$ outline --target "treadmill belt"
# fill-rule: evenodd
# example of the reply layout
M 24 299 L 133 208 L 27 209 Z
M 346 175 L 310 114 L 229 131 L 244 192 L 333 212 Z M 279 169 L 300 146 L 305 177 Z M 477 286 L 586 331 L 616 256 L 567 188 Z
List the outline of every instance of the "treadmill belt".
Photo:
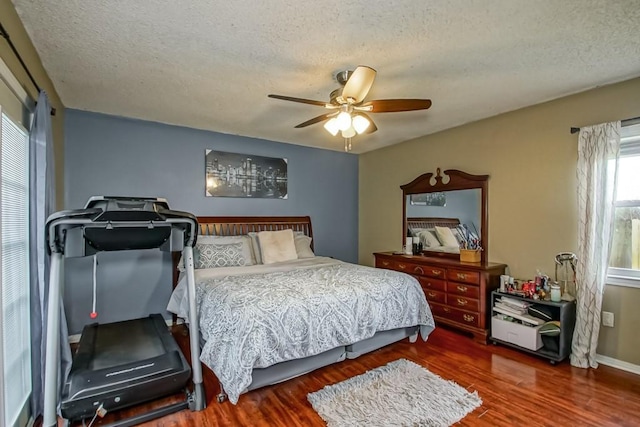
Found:
M 102 404 L 105 409 L 110 411 L 175 393 L 183 389 L 191 373 L 190 367 L 168 329 L 163 317 L 157 313 L 145 318 L 107 324 L 94 324 L 85 326 L 68 378 L 63 390 L 61 404 L 61 410 L 63 417 L 72 420 L 90 417 L 94 415 L 98 405 Z
M 163 355 L 167 351 L 153 323 L 146 318 L 137 320 L 100 325 L 96 331 L 93 356 L 88 368 L 93 371 L 112 367 L 152 358 Z

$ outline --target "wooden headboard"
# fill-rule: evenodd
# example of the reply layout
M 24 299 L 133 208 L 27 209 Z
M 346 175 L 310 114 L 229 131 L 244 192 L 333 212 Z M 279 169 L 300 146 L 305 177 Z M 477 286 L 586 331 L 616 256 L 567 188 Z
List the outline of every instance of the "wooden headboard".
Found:
M 199 235 L 220 236 L 235 236 L 246 235 L 250 232 L 271 231 L 290 229 L 296 232 L 302 232 L 313 239 L 310 216 L 272 217 L 244 216 L 226 216 L 222 217 L 210 216 L 205 217 L 197 217 L 199 228 Z M 173 286 L 176 287 L 178 280 L 178 264 L 181 254 L 180 252 L 173 252 L 172 256 L 173 268 Z M 313 251 L 313 240 L 311 242 L 311 248 Z
M 312 230 L 310 216 L 290 217 L 248 217 L 198 217 L 199 231 L 199 235 L 233 236 L 246 235 L 250 232 L 271 231 L 290 229 L 294 231 L 302 232 L 312 238 Z
M 419 217 L 408 217 L 407 220 L 407 226 L 409 229 L 420 228 L 433 228 L 436 226 L 454 228 L 461 224 L 458 218 L 441 218 Z

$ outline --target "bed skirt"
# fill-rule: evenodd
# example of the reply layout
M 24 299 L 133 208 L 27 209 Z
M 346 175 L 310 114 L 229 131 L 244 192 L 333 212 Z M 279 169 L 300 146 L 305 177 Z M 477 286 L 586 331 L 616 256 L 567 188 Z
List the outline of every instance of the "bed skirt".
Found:
M 349 359 L 354 359 L 362 355 L 409 337 L 411 342 L 415 342 L 420 331 L 420 326 L 414 326 L 378 332 L 373 337 L 347 346 L 341 346 L 313 356 L 282 362 L 266 368 L 257 368 L 252 371 L 252 382 L 245 392 L 286 381 L 324 367 Z M 217 398 L 220 403 L 226 399 L 226 394 L 221 384 L 221 392 Z

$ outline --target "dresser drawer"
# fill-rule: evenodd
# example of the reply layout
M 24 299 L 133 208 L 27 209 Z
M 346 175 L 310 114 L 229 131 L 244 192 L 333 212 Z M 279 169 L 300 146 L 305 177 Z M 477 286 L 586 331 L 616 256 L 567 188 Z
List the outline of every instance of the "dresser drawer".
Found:
M 468 326 L 477 327 L 479 326 L 479 314 L 474 312 L 470 312 L 454 308 L 449 306 L 437 304 L 431 305 L 433 314 Z
M 419 273 L 417 269 L 415 274 L 420 274 L 424 276 L 443 280 L 446 279 L 446 270 L 443 268 L 425 265 L 419 265 Z
M 447 282 L 446 287 L 447 293 L 451 295 L 460 295 L 465 297 L 479 299 L 479 287 L 472 285 L 455 282 Z
M 447 295 L 447 302 L 449 306 L 471 311 L 479 311 L 479 301 L 476 299 L 468 298 L 463 296 L 455 295 Z
M 396 270 L 405 272 L 410 274 L 424 276 L 440 278 L 445 279 L 445 270 L 440 268 L 427 266 L 406 262 L 395 262 L 395 268 Z
M 448 269 L 447 272 L 447 278 L 454 281 L 467 283 L 476 285 L 480 285 L 480 273 L 466 270 Z
M 427 290 L 427 289 L 440 291 L 445 292 L 447 289 L 447 283 L 445 280 L 441 280 L 427 277 L 419 276 L 414 276 L 420 283 L 423 289 Z
M 446 304 L 446 294 L 447 293 L 423 288 L 424 293 L 426 297 L 429 302 L 434 302 L 442 304 Z
M 376 258 L 375 266 L 376 268 L 395 269 L 395 262 L 391 260 L 385 259 L 380 259 Z
M 436 303 L 430 302 L 430 307 L 433 315 L 436 316 L 442 317 L 449 318 L 449 314 L 451 313 L 451 309 L 445 305 L 443 304 Z

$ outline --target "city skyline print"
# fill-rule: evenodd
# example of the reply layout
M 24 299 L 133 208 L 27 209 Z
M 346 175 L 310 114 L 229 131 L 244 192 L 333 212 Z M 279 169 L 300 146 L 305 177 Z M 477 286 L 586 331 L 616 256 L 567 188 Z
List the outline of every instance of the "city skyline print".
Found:
M 287 171 L 288 162 L 286 158 L 276 158 L 218 151 L 205 149 L 205 196 L 211 197 L 262 198 L 287 199 L 288 195 L 287 184 L 288 180 Z

